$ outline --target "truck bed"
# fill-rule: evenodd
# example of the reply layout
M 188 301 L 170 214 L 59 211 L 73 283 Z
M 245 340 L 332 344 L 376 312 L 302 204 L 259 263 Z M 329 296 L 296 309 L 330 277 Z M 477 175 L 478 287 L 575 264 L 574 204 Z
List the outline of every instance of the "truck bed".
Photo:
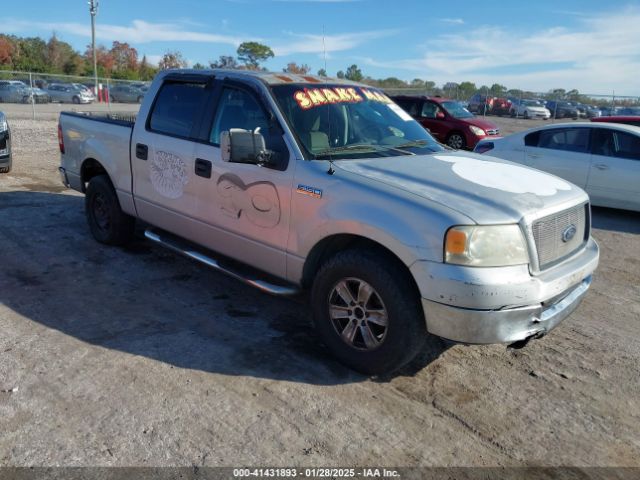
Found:
M 116 124 L 128 127 L 133 128 L 137 117 L 137 113 L 127 112 L 81 112 L 63 111 L 60 115 L 74 116 L 91 120 L 108 123 Z

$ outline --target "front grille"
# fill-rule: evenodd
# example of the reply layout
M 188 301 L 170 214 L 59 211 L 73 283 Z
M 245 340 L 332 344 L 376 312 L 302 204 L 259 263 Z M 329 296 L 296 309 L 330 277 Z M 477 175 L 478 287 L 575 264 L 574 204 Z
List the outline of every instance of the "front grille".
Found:
M 487 134 L 490 135 L 497 135 L 499 133 L 499 129 L 488 129 L 490 130 L 486 130 Z
M 540 219 L 534 222 L 532 226 L 532 231 L 537 251 L 540 270 L 548 268 L 573 254 L 585 244 L 589 236 L 588 205 L 580 205 Z M 576 229 L 575 234 L 569 239 L 567 238 L 572 226 Z

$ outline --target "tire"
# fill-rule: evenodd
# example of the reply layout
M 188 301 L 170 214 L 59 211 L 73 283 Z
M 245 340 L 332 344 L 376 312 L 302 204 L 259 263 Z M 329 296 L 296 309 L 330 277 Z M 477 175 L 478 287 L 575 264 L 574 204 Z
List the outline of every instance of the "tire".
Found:
M 140 95 L 137 99 L 137 103 L 140 104 L 142 103 L 143 99 L 142 95 L 141 97 Z
M 9 172 L 11 171 L 11 167 L 9 166 L 7 167 L 0 167 L 0 174 L 10 173 Z
M 466 142 L 465 138 L 463 134 L 459 132 L 453 132 L 446 138 L 446 144 L 450 147 L 459 150 L 466 148 Z
M 75 95 L 72 99 L 72 103 L 76 104 L 80 104 L 80 98 L 76 96 Z
M 107 175 L 97 175 L 90 180 L 85 197 L 85 212 L 92 235 L 98 242 L 109 245 L 126 245 L 133 237 L 135 222 L 135 218 L 128 215 L 122 211 L 114 188 Z
M 314 324 L 319 336 L 341 363 L 364 374 L 373 375 L 393 372 L 414 358 L 424 344 L 427 336 L 425 320 L 420 301 L 420 296 L 410 279 L 409 274 L 383 253 L 369 250 L 346 250 L 338 253 L 322 265 L 313 282 L 311 297 Z
M 529 115 L 527 110 L 525 110 L 523 116 L 524 119 L 527 120 L 529 119 Z

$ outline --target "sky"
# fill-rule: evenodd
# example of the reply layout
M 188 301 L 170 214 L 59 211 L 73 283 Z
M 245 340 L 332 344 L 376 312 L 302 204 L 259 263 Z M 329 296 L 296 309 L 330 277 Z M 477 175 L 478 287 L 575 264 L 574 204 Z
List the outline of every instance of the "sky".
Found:
M 127 42 L 156 63 L 167 50 L 179 50 L 191 64 L 198 62 L 206 65 L 221 55 L 233 55 L 241 41 L 258 41 L 271 47 L 276 55 L 263 65 L 269 70 L 280 71 L 290 62 L 309 65 L 314 73 L 325 67 L 330 76 L 356 63 L 364 74 L 375 78 L 396 77 L 406 80 L 417 78 L 434 81 L 439 85 L 449 82 L 472 81 L 478 86 L 499 83 L 508 87 L 543 92 L 556 88 L 573 89 L 592 94 L 640 96 L 640 1 L 586 0 L 455 1 L 404 0 L 398 3 L 381 0 L 100 0 L 97 21 L 97 42 L 109 47 L 113 41 Z M 86 0 L 30 0 L 14 10 L 3 9 L 0 33 L 49 38 L 53 32 L 83 53 L 90 41 L 90 19 Z

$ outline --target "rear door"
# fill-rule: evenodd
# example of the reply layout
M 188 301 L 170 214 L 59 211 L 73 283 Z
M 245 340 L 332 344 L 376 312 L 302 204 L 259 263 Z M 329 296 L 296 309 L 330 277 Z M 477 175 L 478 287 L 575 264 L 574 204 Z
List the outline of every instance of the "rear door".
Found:
M 211 84 L 206 76 L 167 76 L 157 94 L 146 121 L 139 119 L 134 130 L 131 145 L 131 158 L 133 178 L 133 191 L 138 215 L 144 220 L 169 231 L 193 240 L 191 222 L 190 220 L 201 206 L 199 202 L 202 186 L 195 175 L 195 142 L 203 113 L 211 92 Z
M 558 176 L 567 180 L 582 188 L 586 188 L 591 158 L 589 143 L 590 128 L 582 127 L 559 127 L 540 130 L 533 132 L 525 137 L 525 163 L 530 166 Z
M 592 198 L 593 203 L 598 205 L 640 210 L 640 136 L 618 130 L 606 128 L 597 128 L 593 131 L 591 146 L 592 156 L 590 173 L 586 190 Z

